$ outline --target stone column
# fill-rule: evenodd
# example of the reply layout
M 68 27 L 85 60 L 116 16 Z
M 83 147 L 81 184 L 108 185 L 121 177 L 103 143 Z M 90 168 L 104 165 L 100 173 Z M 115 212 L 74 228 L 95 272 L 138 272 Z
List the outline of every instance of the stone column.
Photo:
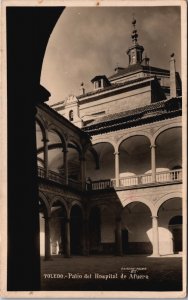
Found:
M 156 157 L 155 152 L 156 146 L 155 144 L 151 144 L 150 149 L 151 147 L 151 162 L 152 178 L 152 182 L 156 182 Z
M 120 218 L 116 218 L 116 227 L 115 231 L 116 241 L 116 255 L 121 256 L 122 256 L 122 233 L 121 222 L 121 218 L 119 217 Z
M 44 144 L 44 163 L 45 173 L 45 177 L 48 178 L 48 142 L 49 142 L 48 138 L 48 134 L 46 131 L 46 137 L 42 140 Z
M 170 98 L 175 97 L 177 96 L 176 83 L 176 72 L 175 61 L 174 54 L 172 54 L 170 60 Z
M 70 219 L 67 218 L 65 221 L 65 241 L 66 239 L 65 248 L 66 246 L 65 256 L 66 258 L 70 258 L 71 256 L 70 241 Z
M 52 260 L 51 254 L 50 239 L 50 217 L 46 216 L 48 217 L 44 217 L 45 223 L 45 256 L 44 260 Z
M 119 187 L 119 152 L 114 152 L 115 158 L 115 173 L 116 187 Z
M 152 256 L 157 257 L 159 257 L 160 256 L 159 251 L 159 242 L 158 227 L 158 216 L 152 216 L 152 223 L 153 239 L 153 252 Z
M 65 180 L 65 184 L 68 185 L 68 150 L 64 149 L 66 150 L 63 149 L 63 153 L 64 157 L 63 156 L 64 164 L 64 172 Z

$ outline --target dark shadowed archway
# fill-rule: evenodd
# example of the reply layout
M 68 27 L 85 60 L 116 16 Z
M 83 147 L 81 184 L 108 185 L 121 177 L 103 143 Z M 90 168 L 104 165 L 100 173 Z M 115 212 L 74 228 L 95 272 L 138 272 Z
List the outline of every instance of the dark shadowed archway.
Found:
M 76 255 L 82 255 L 83 253 L 83 217 L 81 208 L 77 205 L 74 205 L 71 210 L 70 219 L 70 242 L 71 254 Z
M 99 207 L 95 207 L 91 209 L 89 220 L 89 245 L 90 253 L 92 254 L 96 254 L 100 252 L 101 234 L 101 216 L 100 209 Z
M 44 53 L 48 40 L 53 28 L 63 9 L 62 7 L 6 7 L 7 34 L 7 71 L 8 123 L 8 229 L 8 270 L 7 287 L 8 291 L 27 291 L 40 290 L 40 267 L 39 244 L 39 220 L 38 216 L 39 212 L 38 197 L 37 174 L 37 160 L 36 149 L 35 124 L 36 104 L 47 101 L 50 95 L 48 91 L 40 86 L 40 76 Z M 26 246 L 25 251 L 22 251 L 23 236 L 24 237 Z

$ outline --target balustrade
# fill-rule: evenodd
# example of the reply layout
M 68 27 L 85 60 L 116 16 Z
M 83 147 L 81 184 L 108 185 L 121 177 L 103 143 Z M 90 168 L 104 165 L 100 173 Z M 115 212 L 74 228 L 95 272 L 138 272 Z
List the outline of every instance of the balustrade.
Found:
M 92 186 L 92 190 L 96 190 L 107 189 L 113 187 L 113 182 L 109 179 L 105 180 L 93 181 L 91 185 Z
M 38 167 L 38 177 L 45 178 L 45 169 L 40 167 Z
M 152 182 L 152 174 L 144 174 L 140 175 L 136 175 L 127 177 L 120 177 L 119 182 L 119 186 L 122 187 L 126 187 L 144 185 L 151 184 Z M 182 179 L 182 171 L 183 170 L 179 169 L 177 170 L 173 170 L 158 172 L 156 174 L 156 184 L 158 183 L 169 182 L 181 181 Z M 103 180 L 91 181 L 90 188 L 86 183 L 86 190 L 102 190 L 111 188 L 116 187 L 116 179 L 105 179 Z M 65 177 L 55 172 L 50 170 L 48 173 L 48 177 L 46 177 L 45 171 L 42 167 L 38 167 L 38 176 L 42 178 L 46 178 L 49 180 L 62 184 L 66 184 L 66 182 Z M 70 178 L 69 179 L 69 183 L 70 187 L 74 188 L 77 190 L 81 191 L 82 189 L 82 183 L 79 181 L 74 180 Z
M 152 174 L 141 174 L 143 175 L 138 175 L 126 177 L 120 177 L 119 182 L 119 187 L 126 187 L 144 185 L 151 184 L 152 182 Z M 181 181 L 182 179 L 182 170 L 180 169 L 178 170 L 173 170 L 160 172 L 156 173 L 156 183 L 168 182 Z M 92 190 L 101 190 L 109 188 L 116 187 L 116 181 L 115 179 L 109 180 L 104 180 L 92 181 Z
M 173 170 L 160 172 L 156 174 L 156 181 L 159 182 L 169 182 L 178 180 L 182 180 L 182 170 L 180 169 L 178 170 Z

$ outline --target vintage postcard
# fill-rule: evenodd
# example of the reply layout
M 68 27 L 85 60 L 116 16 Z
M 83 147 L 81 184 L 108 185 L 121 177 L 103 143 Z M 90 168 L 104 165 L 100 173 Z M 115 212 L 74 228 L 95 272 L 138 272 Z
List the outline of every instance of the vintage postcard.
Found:
M 1 163 L 1 204 L 0 269 L 1 297 L 15 298 L 186 298 L 187 260 L 186 235 L 187 219 L 186 171 L 187 138 L 186 124 L 187 90 L 186 82 L 187 76 L 187 32 L 187 4 L 184 0 L 164 1 L 98 1 L 40 0 L 36 1 L 4 0 L 1 4 L 1 145 L 0 149 Z

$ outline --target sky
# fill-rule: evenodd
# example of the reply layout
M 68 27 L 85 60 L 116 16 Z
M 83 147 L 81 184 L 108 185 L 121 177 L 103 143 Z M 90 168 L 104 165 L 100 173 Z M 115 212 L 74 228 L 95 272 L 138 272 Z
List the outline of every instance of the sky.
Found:
M 176 65 L 176 70 L 181 74 L 181 38 L 180 7 L 165 7 L 66 7 L 59 19 L 50 37 L 45 53 L 41 75 L 41 84 L 52 94 L 48 103 L 50 105 L 64 100 L 70 95 L 80 95 L 80 84 L 83 82 L 86 92 L 90 92 L 93 88 L 90 80 L 97 75 L 106 75 L 107 77 L 113 74 L 116 66 L 128 67 L 128 58 L 126 51 L 131 45 L 132 22 L 133 14 L 137 21 L 138 43 L 143 46 L 147 55 L 150 59 L 150 65 L 167 69 L 169 69 L 169 61 L 171 53 L 175 53 Z

